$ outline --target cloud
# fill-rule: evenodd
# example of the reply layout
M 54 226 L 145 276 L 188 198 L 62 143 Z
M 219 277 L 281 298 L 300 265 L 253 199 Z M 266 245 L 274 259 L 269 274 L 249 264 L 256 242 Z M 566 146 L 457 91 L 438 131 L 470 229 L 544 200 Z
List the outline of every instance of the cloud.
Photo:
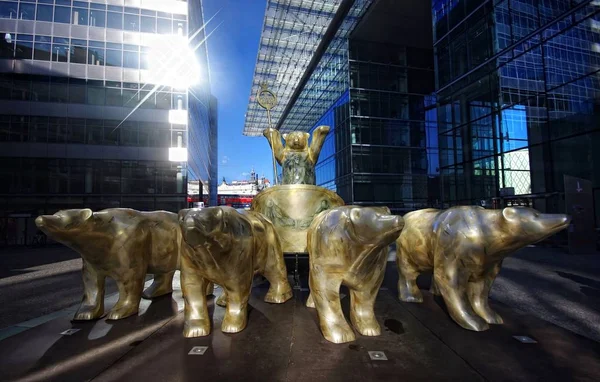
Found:
M 251 175 L 247 172 L 243 172 L 241 175 L 243 176 L 241 177 L 245 177 L 249 175 Z
M 224 165 L 228 164 L 229 160 L 229 157 L 227 156 L 223 156 L 222 161 L 221 159 L 221 164 Z

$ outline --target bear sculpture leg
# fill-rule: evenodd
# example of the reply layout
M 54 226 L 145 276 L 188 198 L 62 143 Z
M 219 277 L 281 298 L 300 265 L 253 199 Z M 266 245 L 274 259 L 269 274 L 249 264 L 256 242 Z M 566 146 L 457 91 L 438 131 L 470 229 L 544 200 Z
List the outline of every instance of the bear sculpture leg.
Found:
M 248 312 L 248 303 L 252 285 L 252 274 L 250 274 L 246 277 L 239 276 L 241 278 L 235 282 L 227 283 L 223 287 L 227 294 L 226 307 L 226 311 L 223 320 L 221 330 L 226 333 L 236 333 L 241 331 L 247 326 Z
M 408 256 L 402 254 L 403 249 L 399 249 L 397 257 L 397 263 L 399 279 L 398 280 L 398 293 L 400 301 L 409 302 L 423 302 L 423 297 L 417 285 L 416 280 L 420 272 L 410 264 L 408 260 Z
M 99 318 L 104 314 L 104 309 L 105 276 L 100 273 L 84 260 L 82 274 L 84 289 L 84 297 L 81 305 L 75 315 L 73 320 L 91 320 Z
M 151 299 L 171 293 L 172 293 L 172 284 L 173 278 L 175 271 L 162 274 L 154 274 L 153 283 L 143 292 L 142 297 L 147 299 Z
M 432 295 L 437 296 L 441 296 L 441 292 L 438 287 L 436 283 L 435 284 L 435 279 L 432 274 L 430 289 L 429 290 L 429 291 Z
M 485 320 L 480 317 L 472 308 L 468 295 L 468 281 L 471 274 L 455 264 L 451 266 L 447 265 L 444 267 L 436 267 L 434 270 L 434 278 L 443 298 L 449 313 L 453 320 L 466 329 L 477 331 L 487 330 L 489 327 Z
M 470 302 L 475 312 L 489 324 L 502 324 L 503 322 L 501 316 L 490 308 L 488 299 L 491 288 L 494 281 L 501 268 L 501 262 L 495 264 L 478 280 L 469 282 L 468 287 L 468 294 Z
M 341 286 L 342 280 L 325 276 L 321 277 L 311 277 L 309 281 L 311 293 L 317 312 L 319 319 L 320 328 L 325 338 L 329 341 L 335 343 L 340 343 L 351 342 L 356 339 L 355 335 L 345 318 L 342 311 L 339 291 Z M 324 272 L 327 276 L 330 273 Z
M 315 308 L 315 304 L 314 300 L 312 296 L 312 292 L 311 294 L 310 292 L 306 302 L 306 307 L 311 308 Z M 310 284 L 310 281 L 309 282 Z
M 138 313 L 144 282 L 145 272 L 139 271 L 138 275 L 115 280 L 119 291 L 119 298 L 117 303 L 111 310 L 107 317 L 110 320 L 116 320 L 128 317 Z
M 208 314 L 206 294 L 209 281 L 201 277 L 193 265 L 184 257 L 181 258 L 181 282 L 182 290 L 185 302 L 184 315 L 184 337 L 197 337 L 209 335 L 211 326 Z
M 361 334 L 367 336 L 377 336 L 381 334 L 381 330 L 374 313 L 374 306 L 377 295 L 377 290 L 373 290 L 373 288 L 369 288 L 363 291 L 354 290 L 350 290 L 351 301 L 350 306 L 350 313 L 351 321 L 355 329 Z
M 291 287 L 287 278 L 287 274 L 284 261 L 282 255 L 271 254 L 268 258 L 268 262 L 263 275 L 270 282 L 270 287 L 265 297 L 264 301 L 270 303 L 283 303 L 289 300 L 293 295 Z

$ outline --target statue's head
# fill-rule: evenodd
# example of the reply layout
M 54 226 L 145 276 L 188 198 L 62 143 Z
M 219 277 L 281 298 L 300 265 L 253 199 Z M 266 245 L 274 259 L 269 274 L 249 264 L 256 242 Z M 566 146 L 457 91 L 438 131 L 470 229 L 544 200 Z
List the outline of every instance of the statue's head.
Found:
M 285 142 L 287 148 L 294 150 L 299 150 L 297 151 L 303 150 L 308 147 L 308 142 L 310 135 L 309 133 L 296 131 L 297 132 L 292 132 L 287 134 L 283 134 L 282 136 Z

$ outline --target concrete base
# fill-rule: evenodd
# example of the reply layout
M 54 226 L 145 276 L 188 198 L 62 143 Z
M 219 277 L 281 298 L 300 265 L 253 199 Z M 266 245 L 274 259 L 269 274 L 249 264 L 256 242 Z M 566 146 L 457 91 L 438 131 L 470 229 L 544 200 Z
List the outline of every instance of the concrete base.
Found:
M 480 333 L 467 331 L 457 326 L 447 315 L 442 304 L 424 290 L 425 300 L 423 304 L 400 303 L 396 298 L 396 281 L 395 264 L 390 263 L 376 306 L 376 314 L 384 332 L 378 337 L 357 336 L 357 341 L 349 344 L 336 345 L 328 342 L 321 336 L 315 311 L 304 306 L 308 294 L 305 277 L 301 279 L 302 290 L 295 289 L 295 298 L 282 305 L 268 304 L 262 301 L 267 291 L 267 284 L 255 286 L 250 302 L 251 308 L 248 327 L 241 333 L 231 335 L 220 332 L 224 309 L 214 306 L 214 297 L 209 302 L 213 326 L 211 336 L 192 339 L 182 338 L 183 320 L 180 290 L 151 302 L 142 302 L 141 315 L 118 321 L 70 322 L 68 317 L 60 317 L 6 339 L 0 342 L 0 380 L 55 381 L 203 381 L 312 381 L 458 380 L 462 381 L 493 380 L 529 381 L 534 380 L 600 380 L 600 344 L 533 317 L 516 313 L 501 304 L 492 304 L 507 322 Z M 368 351 L 383 351 L 388 360 L 371 360 Z M 517 335 L 529 336 L 539 343 L 525 344 L 513 339 Z M 209 347 L 203 355 L 187 355 L 194 346 Z M 81 330 L 69 336 L 59 334 L 70 328 Z M 347 316 L 349 300 L 347 296 L 341 301 Z

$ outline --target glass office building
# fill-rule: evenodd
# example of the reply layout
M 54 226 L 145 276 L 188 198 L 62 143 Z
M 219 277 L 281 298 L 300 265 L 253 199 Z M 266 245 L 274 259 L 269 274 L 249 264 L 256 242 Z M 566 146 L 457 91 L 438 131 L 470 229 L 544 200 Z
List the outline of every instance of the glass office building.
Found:
M 508 190 L 511 194 L 526 195 L 533 207 L 546 212 L 564 212 L 564 174 L 592 181 L 596 203 L 596 219 L 600 218 L 598 198 L 600 194 L 600 68 L 600 7 L 595 1 L 531 0 L 434 0 L 432 6 L 436 71 L 437 107 L 443 202 L 446 206 L 460 204 L 485 204 Z
M 187 50 L 188 29 L 193 32 L 203 25 L 201 1 L 111 0 L 97 1 L 45 0 L 22 0 L 18 1 L 0 1 L 0 180 L 0 244 L 29 244 L 36 230 L 32 220 L 38 215 L 53 213 L 60 209 L 86 207 L 95 210 L 114 207 L 127 207 L 143 210 L 160 210 L 176 211 L 186 206 L 187 179 L 209 182 L 215 174 L 216 136 L 215 101 L 210 94 L 206 45 L 193 52 L 200 68 L 198 83 L 188 88 L 173 78 L 156 74 L 168 73 L 171 63 L 165 58 L 180 57 L 180 52 L 167 49 Z M 192 39 L 191 46 L 205 37 L 201 32 Z
M 282 94 L 282 101 L 274 114 L 274 120 L 282 132 L 301 130 L 311 132 L 320 125 L 330 125 L 331 131 L 325 141 L 316 169 L 317 184 L 336 191 L 347 204 L 384 205 L 398 213 L 438 204 L 438 162 L 433 63 L 430 5 L 423 2 L 371 1 L 357 1 L 349 9 L 319 61 L 313 68 L 309 68 L 309 61 L 343 2 L 327 2 L 331 7 L 326 14 L 319 12 L 319 1 L 303 1 L 296 17 L 291 16 L 273 1 L 268 3 L 253 87 L 253 96 L 265 82 L 277 95 Z M 245 134 L 258 136 L 267 125 L 266 114 L 251 97 L 246 117 Z M 302 90 L 295 98 L 293 93 L 302 76 L 309 76 Z M 293 32 L 300 36 L 304 33 L 312 38 L 303 39 L 285 35 Z M 296 21 L 307 19 L 313 22 L 303 24 Z M 279 32 L 277 24 L 287 27 Z M 321 18 L 318 23 L 310 17 Z

